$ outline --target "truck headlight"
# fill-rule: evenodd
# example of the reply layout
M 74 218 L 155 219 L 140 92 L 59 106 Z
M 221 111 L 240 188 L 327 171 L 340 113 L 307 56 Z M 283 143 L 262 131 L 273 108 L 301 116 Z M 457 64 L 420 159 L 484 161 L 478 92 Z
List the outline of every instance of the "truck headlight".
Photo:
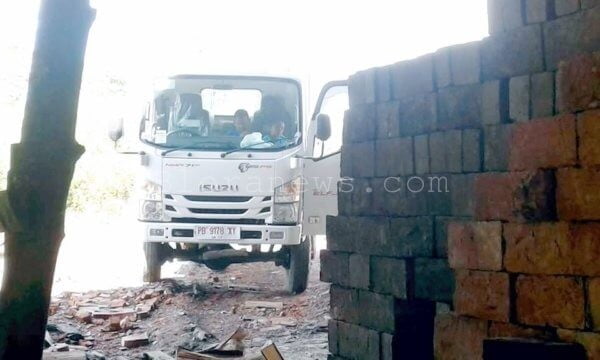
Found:
M 299 206 L 302 183 L 300 178 L 297 178 L 276 188 L 275 187 L 273 213 L 273 224 L 296 224 L 299 220 Z
M 146 221 L 165 221 L 164 216 L 162 197 L 162 191 L 161 186 L 146 179 L 140 186 L 140 195 L 139 220 Z

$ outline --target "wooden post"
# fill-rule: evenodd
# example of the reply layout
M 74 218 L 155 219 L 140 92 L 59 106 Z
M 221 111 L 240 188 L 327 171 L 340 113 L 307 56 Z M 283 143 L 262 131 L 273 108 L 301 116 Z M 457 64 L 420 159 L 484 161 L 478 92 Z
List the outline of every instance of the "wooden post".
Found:
M 0 194 L 0 217 L 5 229 L 5 268 L 2 289 L 0 293 L 0 359 L 41 359 L 44 336 L 55 266 L 59 248 L 64 235 L 64 222 L 67 197 L 76 162 L 85 149 L 75 141 L 76 118 L 85 52 L 89 30 L 95 18 L 95 11 L 89 7 L 89 0 L 42 0 L 35 48 L 29 82 L 29 88 L 22 129 L 21 142 L 12 146 L 7 191 Z

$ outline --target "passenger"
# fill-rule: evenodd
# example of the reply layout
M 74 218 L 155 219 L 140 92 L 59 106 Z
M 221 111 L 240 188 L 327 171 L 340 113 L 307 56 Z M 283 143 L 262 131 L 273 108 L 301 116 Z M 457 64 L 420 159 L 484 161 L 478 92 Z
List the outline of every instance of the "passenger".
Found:
M 236 136 L 243 137 L 250 134 L 251 121 L 249 115 L 247 111 L 243 109 L 240 109 L 235 112 L 233 120 L 235 128 L 228 131 L 226 135 L 231 136 Z
M 282 120 L 274 120 L 267 128 L 267 134 L 263 135 L 263 141 L 267 142 L 271 142 L 276 147 L 285 146 L 288 142 L 284 135 L 285 126 L 285 122 Z

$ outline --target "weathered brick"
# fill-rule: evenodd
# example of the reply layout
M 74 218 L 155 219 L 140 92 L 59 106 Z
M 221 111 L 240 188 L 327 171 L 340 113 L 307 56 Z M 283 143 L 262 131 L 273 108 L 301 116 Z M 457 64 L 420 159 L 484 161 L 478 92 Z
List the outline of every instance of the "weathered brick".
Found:
M 407 269 L 406 262 L 403 260 L 393 258 L 381 257 L 371 257 L 371 282 L 373 290 L 380 293 L 392 295 L 398 298 L 407 298 Z
M 580 0 L 553 0 L 555 1 L 554 5 L 555 13 L 558 16 L 562 16 L 573 13 L 579 10 L 580 8 Z
M 358 290 L 344 288 L 336 285 L 330 285 L 330 314 L 333 320 L 337 320 L 358 323 L 359 319 L 360 311 L 358 294 Z
M 431 256 L 433 252 L 433 223 L 431 218 L 427 217 L 413 217 L 411 218 L 395 218 L 390 220 L 390 238 L 385 240 L 385 244 L 372 243 L 372 247 L 381 247 L 381 249 L 372 249 L 375 255 L 405 257 L 423 256 L 424 257 Z
M 400 122 L 399 118 L 400 114 L 400 103 L 396 101 L 387 102 L 376 104 L 377 133 L 377 138 L 381 139 L 397 137 L 400 135 Z
M 450 66 L 450 48 L 446 47 L 438 50 L 433 56 L 436 84 L 438 88 L 442 88 L 451 85 L 452 81 L 452 76 Z
M 505 273 L 480 271 L 462 270 L 456 270 L 456 290 L 454 294 L 454 304 L 455 310 L 458 314 L 476 317 L 482 319 L 508 322 L 510 309 L 509 288 L 509 274 Z
M 600 220 L 600 170 L 596 169 L 586 169 L 564 168 L 557 171 L 557 189 L 556 198 L 559 218 L 567 220 Z
M 544 67 L 541 29 L 539 25 L 530 25 L 499 35 L 490 37 L 484 40 L 481 45 L 482 69 L 482 75 L 485 80 L 493 80 L 529 74 L 543 71 Z
M 392 94 L 395 99 L 402 99 L 408 96 L 424 93 L 428 93 L 434 91 L 433 70 L 433 55 L 426 55 L 415 59 L 401 62 L 395 64 L 391 67 L 392 87 Z
M 579 115 L 577 121 L 577 131 L 579 139 L 579 158 L 581 165 L 588 166 L 600 165 L 600 148 L 598 145 L 600 142 L 600 110 L 591 111 L 585 112 Z
M 553 332 L 550 329 L 538 327 L 527 327 L 511 323 L 499 322 L 491 322 L 489 329 L 489 336 L 492 337 L 519 338 L 528 338 L 542 340 L 551 340 L 555 337 Z
M 525 224 L 504 224 L 504 236 L 506 240 L 505 266 L 508 271 L 512 272 L 536 274 L 567 274 L 593 276 L 600 276 L 600 263 L 597 258 L 600 253 L 600 243 L 597 239 L 600 235 L 600 224 L 570 224 L 562 222 L 557 223 Z
M 452 76 L 452 81 L 454 85 L 464 85 L 468 84 L 479 83 L 481 70 L 480 57 L 480 42 L 472 42 L 463 44 L 450 47 L 450 60 Z
M 563 342 L 535 341 L 530 339 L 510 338 L 492 338 L 484 340 L 483 349 L 483 360 L 490 360 L 521 359 L 559 359 L 582 360 L 587 360 L 586 352 L 582 346 L 578 344 L 568 344 Z
M 338 333 L 338 345 L 339 355 L 350 360 L 379 360 L 380 337 L 378 332 L 376 331 L 352 324 L 344 322 L 339 322 L 337 331 Z M 360 347 L 356 345 L 360 343 Z
M 524 22 L 522 11 L 521 2 L 520 0 L 488 0 L 488 7 L 489 29 L 490 34 L 495 34 L 499 32 L 511 30 L 522 26 Z
M 471 127 L 477 127 L 481 124 L 482 106 L 482 86 L 478 84 L 467 85 L 440 89 L 438 95 L 438 111 L 439 115 L 438 120 L 438 127 L 443 130 L 456 128 Z
M 528 75 L 511 78 L 509 82 L 509 117 L 514 121 L 525 121 L 530 119 L 529 104 L 530 106 L 530 79 L 529 75 Z
M 575 55 L 597 51 L 600 47 L 600 27 L 596 24 L 600 23 L 600 7 L 594 7 L 590 9 L 546 23 L 544 27 L 545 51 L 546 65 L 548 70 L 553 70 L 557 69 L 559 62 L 571 58 Z
M 457 222 L 448 224 L 448 260 L 452 268 L 457 269 L 498 270 L 502 270 L 502 226 L 500 222 Z
M 391 176 L 397 176 L 410 175 L 414 173 L 413 154 L 413 146 L 411 137 L 405 137 L 403 138 L 397 138 L 381 140 L 376 140 L 376 176 L 380 177 Z
M 577 56 L 565 63 L 561 63 L 557 78 L 557 104 L 559 112 L 573 112 L 583 110 L 592 109 L 600 107 L 600 51 L 593 54 Z M 600 48 L 600 33 L 598 36 L 598 48 Z M 597 11 L 600 13 L 600 6 Z M 600 22 L 600 16 L 599 14 L 598 19 Z
M 516 309 L 518 322 L 530 325 L 550 326 L 573 329 L 581 329 L 585 326 L 584 311 L 584 293 L 582 281 L 578 278 L 557 276 L 527 275 L 519 275 L 516 284 Z
M 373 197 L 371 184 L 369 179 L 360 179 L 356 178 L 358 179 L 353 179 L 352 184 L 351 200 L 349 214 L 352 215 L 370 215 L 371 210 L 372 206 Z
M 591 319 L 592 324 L 592 328 L 596 331 L 600 331 L 600 277 L 596 277 L 594 278 L 590 278 L 587 283 L 587 287 L 589 312 Z
M 436 128 L 437 114 L 436 93 L 424 93 L 403 98 L 400 102 L 400 111 L 399 120 L 400 134 L 403 136 L 408 136 L 426 133 L 432 131 Z
M 577 160 L 576 127 L 576 119 L 574 115 L 564 115 L 559 117 L 533 120 L 527 123 L 520 124 L 516 124 L 511 134 L 509 149 L 509 169 L 514 170 L 531 170 L 539 168 L 550 168 L 575 165 Z
M 475 187 L 476 174 L 458 174 L 450 176 L 450 188 L 451 210 L 451 214 L 455 216 L 473 216 L 475 209 Z M 443 197 L 446 193 L 433 193 L 434 196 Z M 431 212 L 436 215 L 445 215 L 444 213 L 432 211 Z
M 548 0 L 525 0 L 525 12 L 526 22 L 529 24 L 538 23 L 546 21 L 548 18 L 549 9 L 548 8 Z
M 368 256 L 361 255 L 357 254 L 351 254 L 349 257 L 349 279 L 348 279 L 350 287 L 367 290 L 369 289 L 370 279 L 370 260 Z
M 481 140 L 481 131 L 477 129 L 468 129 L 462 131 L 462 168 L 463 172 L 477 172 L 481 171 L 482 157 Z
M 552 220 L 556 218 L 555 193 L 556 182 L 552 171 L 539 171 L 532 172 L 490 173 L 477 175 L 475 182 L 475 216 L 477 220 L 535 221 Z
M 354 245 L 352 237 L 356 229 L 353 225 L 355 224 L 349 216 L 327 216 L 326 223 L 327 246 L 329 250 L 336 251 L 347 251 L 349 252 L 354 250 Z
M 395 344 L 395 336 L 391 334 L 384 333 L 380 334 L 381 340 L 381 360 L 393 360 L 394 358 L 395 349 L 397 347 Z
M 361 309 L 358 318 L 358 324 L 366 327 L 380 331 L 392 333 L 396 331 L 396 326 L 397 302 L 393 296 L 386 295 L 368 291 L 358 290 L 358 302 L 354 304 Z
M 350 178 L 341 178 L 337 185 L 338 194 L 337 198 L 338 202 L 338 214 L 342 216 L 351 215 L 352 211 L 352 196 L 353 184 L 354 180 Z
M 376 89 L 377 101 L 379 103 L 390 101 L 392 99 L 391 92 L 391 77 L 390 66 L 386 66 L 375 69 L 375 85 Z
M 587 353 L 587 358 L 590 360 L 600 360 L 600 334 L 596 333 L 588 332 L 582 332 L 570 330 L 561 329 L 557 329 L 557 334 L 559 339 L 563 341 L 577 343 L 582 345 L 585 349 Z
M 349 277 L 348 254 L 346 253 L 335 252 L 326 250 L 321 250 L 320 255 L 321 264 L 320 271 L 320 280 L 326 282 L 344 286 L 349 285 Z
M 550 72 L 546 72 L 544 73 L 534 74 L 531 78 L 531 112 L 532 118 L 548 117 L 554 115 L 554 74 Z
M 484 320 L 458 316 L 452 313 L 436 315 L 435 324 L 434 347 L 434 358 L 438 360 L 481 360 L 483 351 L 483 341 L 487 336 L 488 322 Z
M 462 134 L 460 130 L 452 130 L 448 131 L 431 133 L 429 137 L 431 163 L 430 161 L 430 169 L 432 173 L 444 173 L 449 172 L 460 173 L 462 169 L 461 153 L 462 151 Z
M 420 299 L 451 302 L 454 291 L 454 275 L 448 264 L 447 259 L 417 258 L 414 263 L 415 269 L 414 274 L 415 280 L 415 298 Z
M 430 160 L 429 151 L 429 146 L 428 135 L 420 135 L 414 137 L 414 141 L 415 173 L 420 175 L 425 174 L 430 172 L 429 164 L 429 158 Z
M 506 125 L 486 126 L 484 129 L 484 163 L 486 171 L 505 171 L 508 169 L 509 155 L 509 143 L 514 126 L 513 124 L 504 124 Z
M 437 216 L 435 219 L 435 257 L 448 258 L 448 225 L 452 222 L 456 222 L 465 221 L 465 218 L 454 217 L 441 216 Z
M 509 100 L 508 97 L 508 81 L 495 80 L 493 81 L 489 81 L 482 84 L 482 115 L 481 115 L 483 124 L 488 125 L 503 123 L 508 121 Z
M 453 199 L 457 191 L 463 190 L 459 185 L 453 186 L 452 180 L 455 178 L 466 176 L 465 175 L 433 174 L 432 175 L 424 176 L 414 180 L 409 183 L 417 189 L 419 185 L 427 198 L 428 215 L 444 215 L 449 216 L 453 214 Z M 459 180 L 454 182 L 458 184 Z

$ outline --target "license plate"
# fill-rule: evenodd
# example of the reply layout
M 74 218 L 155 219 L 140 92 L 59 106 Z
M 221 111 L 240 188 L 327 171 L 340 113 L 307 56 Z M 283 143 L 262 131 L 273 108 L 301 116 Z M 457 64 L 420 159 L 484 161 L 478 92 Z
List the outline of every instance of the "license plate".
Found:
M 239 240 L 241 237 L 240 231 L 240 227 L 233 226 L 217 225 L 201 225 L 196 227 L 196 238 L 203 240 Z

